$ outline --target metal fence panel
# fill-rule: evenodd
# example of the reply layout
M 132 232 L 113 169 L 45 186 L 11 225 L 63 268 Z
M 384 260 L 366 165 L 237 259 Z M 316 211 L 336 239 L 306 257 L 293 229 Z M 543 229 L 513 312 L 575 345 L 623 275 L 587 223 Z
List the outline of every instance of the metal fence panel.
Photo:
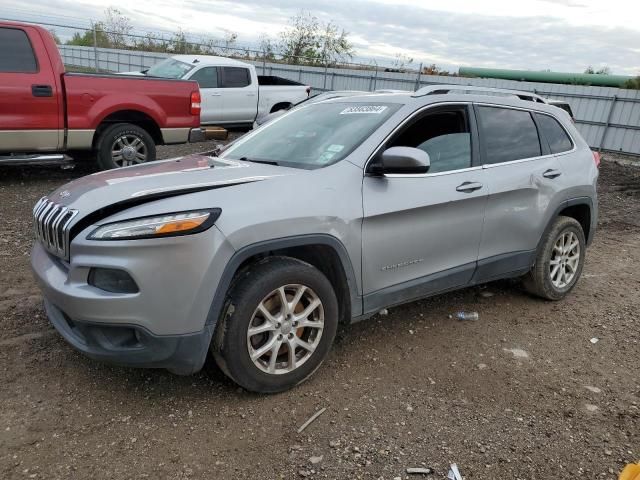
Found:
M 575 115 L 577 128 L 592 148 L 640 155 L 640 91 L 614 88 L 528 82 L 508 80 L 426 75 L 415 72 L 385 72 L 380 69 L 330 68 L 321 66 L 293 65 L 260 61 L 248 61 L 256 66 L 260 75 L 276 75 L 309 85 L 316 91 L 335 90 L 357 90 L 370 91 L 382 89 L 407 90 L 412 91 L 422 86 L 437 84 L 454 84 L 504 88 L 534 92 L 548 98 L 565 101 L 570 104 Z M 65 64 L 89 68 L 97 67 L 102 70 L 115 72 L 138 71 L 148 68 L 170 55 L 163 53 L 61 45 L 59 48 Z

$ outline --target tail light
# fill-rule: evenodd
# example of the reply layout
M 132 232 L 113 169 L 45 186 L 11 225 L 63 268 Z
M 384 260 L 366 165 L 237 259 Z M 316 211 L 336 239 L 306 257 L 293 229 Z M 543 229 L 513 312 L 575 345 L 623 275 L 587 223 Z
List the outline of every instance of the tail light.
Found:
M 194 91 L 191 93 L 191 97 L 190 110 L 191 115 L 200 115 L 201 111 L 201 96 L 199 91 Z
M 307 96 L 309 96 L 311 91 L 311 87 L 309 86 L 307 86 L 306 89 Z
M 597 168 L 599 168 L 601 161 L 601 155 L 599 152 L 593 151 L 594 162 L 595 162 Z

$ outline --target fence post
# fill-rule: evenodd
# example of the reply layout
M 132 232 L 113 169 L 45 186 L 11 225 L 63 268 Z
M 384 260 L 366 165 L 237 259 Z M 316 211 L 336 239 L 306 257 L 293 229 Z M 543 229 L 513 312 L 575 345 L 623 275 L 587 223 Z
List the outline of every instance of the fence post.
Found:
M 328 66 L 328 62 L 325 61 L 324 77 L 323 82 L 323 90 L 325 90 L 326 92 L 327 76 Z
M 373 89 L 371 89 L 371 91 L 375 91 L 376 90 L 377 82 L 378 72 L 378 68 L 376 64 L 375 76 L 374 77 L 373 85 Z
M 416 80 L 416 84 L 415 89 L 416 91 L 420 88 L 421 74 L 423 67 L 423 63 L 420 63 L 418 72 Z
M 97 74 L 99 71 L 99 63 L 97 45 L 97 36 L 96 25 L 94 24 L 92 25 L 93 35 L 94 59 L 95 71 Z
M 265 75 L 266 73 L 266 51 L 263 50 L 263 56 L 262 75 Z
M 606 121 L 605 123 L 603 132 L 598 150 L 598 152 L 601 152 L 603 148 L 608 130 L 610 125 L 611 119 L 617 98 L 617 95 L 613 95 L 610 106 Z

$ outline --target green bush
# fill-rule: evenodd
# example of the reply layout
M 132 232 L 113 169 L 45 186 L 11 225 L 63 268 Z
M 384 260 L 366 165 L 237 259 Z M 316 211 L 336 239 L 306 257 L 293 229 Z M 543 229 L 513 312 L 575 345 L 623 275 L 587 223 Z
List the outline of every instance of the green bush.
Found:
M 623 88 L 632 89 L 639 89 L 640 91 L 640 76 L 636 77 L 636 78 L 628 80 L 623 84 Z

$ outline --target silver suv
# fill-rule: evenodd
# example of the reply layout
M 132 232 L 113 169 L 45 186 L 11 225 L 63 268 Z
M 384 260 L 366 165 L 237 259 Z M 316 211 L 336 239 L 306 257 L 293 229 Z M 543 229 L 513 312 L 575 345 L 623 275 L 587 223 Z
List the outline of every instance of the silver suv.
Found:
M 135 367 L 160 367 L 184 375 L 200 370 L 210 351 L 223 371 L 243 388 L 263 393 L 286 390 L 311 376 L 327 355 L 339 324 L 362 320 L 385 308 L 454 289 L 509 277 L 522 277 L 527 290 L 547 300 L 560 300 L 576 285 L 596 224 L 598 162 L 565 112 L 538 99 L 503 91 L 477 92 L 439 87 L 424 88 L 412 94 L 383 94 L 334 99 L 296 109 L 241 138 L 217 156 L 201 154 L 99 173 L 73 181 L 39 201 L 34 210 L 36 237 L 31 263 L 45 298 L 46 311 L 53 325 L 70 344 L 92 358 Z

